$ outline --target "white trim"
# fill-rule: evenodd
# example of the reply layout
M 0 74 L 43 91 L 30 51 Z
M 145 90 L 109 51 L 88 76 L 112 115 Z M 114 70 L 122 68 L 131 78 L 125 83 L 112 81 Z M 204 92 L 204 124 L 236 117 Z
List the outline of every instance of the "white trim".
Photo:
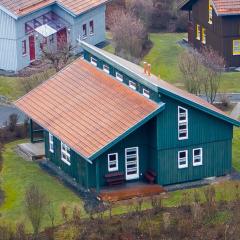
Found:
M 144 88 L 143 89 L 143 96 L 144 96 L 148 98 L 150 98 L 150 91 Z
M 182 107 L 178 106 L 178 140 L 184 140 L 188 139 L 188 109 L 186 109 Z M 181 116 L 180 111 L 181 110 L 185 111 L 185 120 L 180 120 Z M 182 133 L 186 133 L 186 136 L 182 137 L 179 135 Z M 187 128 L 182 130 L 180 128 L 181 126 L 185 126 Z
M 90 60 L 91 64 L 95 66 L 97 66 L 97 61 L 98 63 L 97 59 L 96 59 L 93 57 L 91 57 Z
M 136 90 L 137 86 L 138 85 L 134 82 L 129 80 L 129 87 L 134 90 Z
M 110 69 L 109 65 L 103 64 L 103 71 L 107 73 L 108 75 L 110 73 Z
M 139 179 L 139 147 L 133 147 L 129 148 L 126 148 L 125 151 L 125 172 L 126 180 L 132 180 Z M 136 167 L 132 168 L 137 172 L 134 174 L 128 174 L 128 169 L 129 171 L 128 164 L 129 164 L 128 158 L 132 158 L 130 157 L 135 157 L 136 159 L 129 163 L 132 164 L 131 163 L 136 165 Z M 137 152 L 133 155 L 128 155 L 128 151 L 135 151 Z
M 52 153 L 54 153 L 54 141 L 53 136 L 50 132 L 49 135 L 49 151 Z
M 184 150 L 182 151 L 178 151 L 178 169 L 181 169 L 189 167 L 188 166 L 188 150 Z M 185 157 L 184 158 L 180 158 L 180 154 L 184 152 L 185 153 Z M 183 161 L 187 162 L 184 164 L 179 164 Z
M 123 75 L 121 73 L 117 72 L 116 73 L 116 79 L 122 82 L 123 82 Z
M 108 154 L 108 171 L 111 172 L 118 171 L 118 153 L 110 153 L 112 154 Z M 111 156 L 115 156 L 116 159 L 114 161 L 116 165 L 116 167 L 110 167 L 111 163 L 110 165 L 111 161 L 110 158 Z
M 69 151 L 70 153 L 70 149 L 65 143 L 61 142 L 61 160 L 65 163 L 70 166 L 71 164 L 70 160 L 71 158 Z
M 203 165 L 203 152 L 202 148 L 195 148 L 197 149 L 193 149 L 193 166 L 199 166 Z M 195 155 L 194 151 L 195 152 L 196 151 L 199 150 L 200 151 L 200 155 Z M 195 162 L 196 158 L 198 158 L 201 160 L 199 162 Z

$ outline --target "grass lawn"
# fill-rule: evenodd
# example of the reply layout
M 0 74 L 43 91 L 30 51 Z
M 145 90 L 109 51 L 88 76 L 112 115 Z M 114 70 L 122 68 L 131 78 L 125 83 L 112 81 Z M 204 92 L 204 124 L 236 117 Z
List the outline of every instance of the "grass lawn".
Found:
M 32 162 L 28 162 L 17 156 L 13 150 L 20 141 L 18 141 L 6 145 L 3 155 L 4 162 L 3 163 L 3 168 L 1 174 L 1 182 L 2 188 L 5 193 L 5 199 L 4 203 L 0 207 L 0 213 L 1 215 L 0 220 L 6 221 L 10 223 L 15 223 L 21 221 L 27 224 L 27 230 L 31 231 L 31 226 L 25 214 L 24 209 L 24 195 L 27 188 L 31 183 L 36 183 L 53 203 L 56 215 L 56 224 L 60 224 L 62 220 L 61 215 L 60 209 L 62 204 L 65 204 L 70 207 L 77 205 L 83 209 L 83 203 L 78 196 L 69 189 L 59 182 L 58 180 L 42 170 L 37 163 Z M 50 226 L 50 222 L 47 215 L 44 220 L 44 226 Z M 84 209 L 81 214 L 85 215 Z
M 145 56 L 140 65 L 145 61 L 152 64 L 152 72 L 156 75 L 167 81 L 180 87 L 183 87 L 183 83 L 182 78 L 180 72 L 178 68 L 178 57 L 181 52 L 185 49 L 178 44 L 186 34 L 180 33 L 151 33 L 150 38 L 153 43 L 153 46 L 149 53 Z M 221 86 L 220 87 L 220 92 L 240 92 L 240 73 L 236 72 L 232 72 L 228 73 L 224 73 Z M 105 50 L 114 53 L 114 49 L 112 45 L 105 46 Z M 111 41 L 111 36 L 108 32 L 107 37 Z

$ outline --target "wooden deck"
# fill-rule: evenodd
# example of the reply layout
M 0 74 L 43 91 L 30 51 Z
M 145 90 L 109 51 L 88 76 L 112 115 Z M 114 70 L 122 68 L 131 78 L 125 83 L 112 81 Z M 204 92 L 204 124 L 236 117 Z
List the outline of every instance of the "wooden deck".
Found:
M 147 197 L 157 195 L 166 191 L 162 186 L 155 184 L 152 185 L 144 183 L 129 183 L 115 187 L 106 187 L 101 190 L 99 195 L 98 196 L 100 200 L 108 202 L 115 202 L 140 197 Z

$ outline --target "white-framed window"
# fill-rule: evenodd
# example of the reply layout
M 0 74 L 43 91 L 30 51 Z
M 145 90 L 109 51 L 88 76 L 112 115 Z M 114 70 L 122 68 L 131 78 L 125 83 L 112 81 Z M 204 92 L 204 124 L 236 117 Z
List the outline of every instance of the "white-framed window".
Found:
M 146 89 L 143 88 L 143 95 L 148 98 L 150 98 L 150 91 Z
M 22 54 L 24 57 L 27 53 L 27 45 L 26 40 L 23 40 L 22 43 Z
M 113 154 L 108 154 L 108 170 L 109 172 L 118 171 L 118 153 L 111 153 Z
M 122 82 L 123 82 L 123 75 L 118 72 L 116 72 L 116 79 Z
M 132 147 L 130 148 L 126 148 L 125 151 L 125 165 L 126 173 L 125 171 L 126 176 L 126 180 L 131 180 L 140 178 L 139 177 L 139 148 L 137 147 Z
M 104 64 L 103 67 L 103 71 L 109 74 L 110 72 L 110 67 L 109 66 Z
M 50 132 L 49 135 L 49 151 L 53 153 L 54 153 L 54 143 L 53 136 Z
M 178 107 L 178 138 L 179 140 L 183 140 L 188 139 L 188 110 L 184 108 L 180 107 Z
M 182 151 L 179 151 L 178 154 L 178 168 L 180 169 L 187 168 L 188 166 L 188 151 L 186 150 Z
M 206 44 L 206 29 L 204 28 L 202 28 L 202 43 L 205 44 Z
M 235 39 L 237 40 L 233 40 L 233 55 L 236 56 L 240 55 L 240 39 Z
M 71 164 L 70 153 L 70 149 L 65 143 L 61 142 L 61 160 L 66 163 L 66 164 L 70 166 Z
M 210 24 L 214 23 L 212 22 L 213 16 L 213 9 L 212 0 L 209 0 L 209 16 L 208 23 Z
M 131 81 L 129 81 L 129 87 L 134 90 L 136 90 L 136 86 L 137 87 L 135 82 Z
M 95 66 L 97 66 L 97 59 L 96 59 L 93 57 L 91 57 L 90 60 L 91 64 Z
M 86 39 L 87 37 L 87 24 L 83 24 L 82 27 L 82 35 L 83 39 Z
M 93 35 L 94 33 L 94 22 L 92 19 L 89 23 L 90 31 L 90 35 Z
M 203 163 L 202 148 L 196 148 L 198 149 L 193 149 L 193 166 L 201 166 Z
M 200 26 L 198 23 L 196 26 L 196 38 L 197 40 L 201 40 L 201 31 Z

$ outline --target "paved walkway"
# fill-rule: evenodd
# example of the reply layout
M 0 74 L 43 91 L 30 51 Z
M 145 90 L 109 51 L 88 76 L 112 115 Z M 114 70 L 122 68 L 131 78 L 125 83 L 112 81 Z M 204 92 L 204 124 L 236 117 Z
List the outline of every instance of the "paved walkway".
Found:
M 230 115 L 232 117 L 236 119 L 240 119 L 240 102 L 238 103 L 237 103 L 232 112 Z

